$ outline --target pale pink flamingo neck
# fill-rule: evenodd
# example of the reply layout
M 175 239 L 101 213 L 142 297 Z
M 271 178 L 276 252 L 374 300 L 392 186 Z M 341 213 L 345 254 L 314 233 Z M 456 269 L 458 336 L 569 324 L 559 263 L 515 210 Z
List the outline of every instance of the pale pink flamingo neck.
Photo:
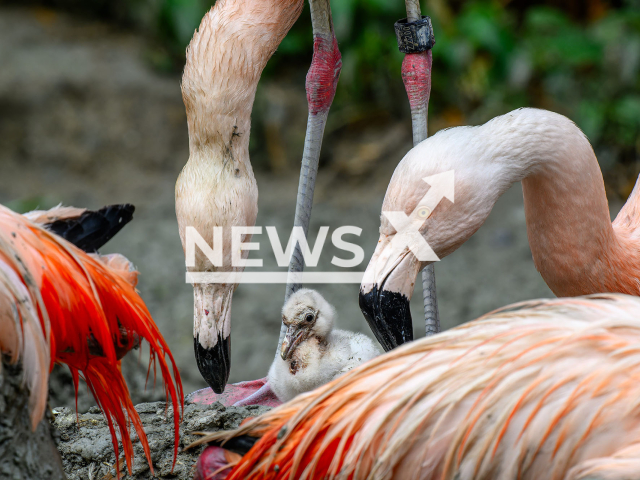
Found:
M 634 230 L 640 219 L 638 213 L 638 195 L 637 188 L 612 226 L 601 170 L 589 141 L 574 123 L 560 115 L 540 110 L 524 109 L 497 118 L 479 128 L 479 153 L 482 163 L 500 165 L 499 176 L 507 185 L 522 180 L 528 236 L 535 265 L 553 292 L 561 297 L 603 292 L 619 292 L 638 295 L 640 291 L 640 240 Z
M 182 91 L 188 120 L 190 156 L 176 183 L 176 213 L 183 249 L 187 249 L 186 232 L 195 229 L 209 246 L 214 244 L 213 232 L 216 227 L 222 228 L 222 265 L 213 265 L 199 249 L 195 255 L 194 263 L 186 265 L 190 272 L 242 271 L 242 267 L 234 267 L 231 234 L 233 227 L 250 227 L 255 225 L 258 207 L 258 189 L 249 159 L 250 116 L 260 75 L 268 60 L 300 14 L 304 0 L 218 0 L 202 21 L 189 46 L 182 82 Z M 194 283 L 194 347 L 199 371 L 215 392 L 222 394 L 230 373 L 230 340 L 232 295 L 237 285 L 233 283 Z M 249 241 L 251 235 L 245 235 L 245 241 Z
M 182 84 L 183 98 L 187 113 L 191 152 L 213 145 L 225 149 L 248 151 L 251 112 L 259 79 L 266 64 L 299 15 L 303 5 L 303 0 L 248 0 L 240 2 L 229 0 L 219 0 L 213 9 L 205 16 L 188 49 Z M 204 155 L 208 159 L 215 158 L 224 161 L 226 155 Z M 248 155 L 240 155 L 248 164 Z
M 550 288 L 558 297 L 610 292 L 640 295 L 640 214 L 640 185 L 636 189 L 612 226 L 601 171 L 589 141 L 576 125 L 564 116 L 549 111 L 526 108 L 505 114 L 477 127 L 458 127 L 442 130 L 413 148 L 398 165 L 389 184 L 382 207 L 380 238 L 363 277 L 359 296 L 360 307 L 379 340 L 388 348 L 406 341 L 405 331 L 412 331 L 409 305 L 417 274 L 434 259 L 426 254 L 415 233 L 415 227 L 439 259 L 446 257 L 466 242 L 484 223 L 499 197 L 516 182 L 522 182 L 528 235 L 535 265 Z M 419 212 L 427 212 L 423 218 Z

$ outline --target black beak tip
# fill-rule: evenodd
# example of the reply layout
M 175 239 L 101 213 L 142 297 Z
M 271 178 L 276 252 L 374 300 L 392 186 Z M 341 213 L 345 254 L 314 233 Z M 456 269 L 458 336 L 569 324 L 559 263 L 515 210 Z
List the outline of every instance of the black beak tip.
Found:
M 371 291 L 365 293 L 361 290 L 359 296 L 359 305 L 364 316 L 377 339 L 386 352 L 400 345 L 413 340 L 412 320 L 410 310 L 410 300 L 404 294 L 383 290 L 379 290 L 376 284 Z
M 218 340 L 215 346 L 211 348 L 206 348 L 201 345 L 198 335 L 194 339 L 194 349 L 198 368 L 203 378 L 216 394 L 221 394 L 223 393 L 229 377 L 230 371 L 230 336 L 224 339 L 218 333 Z
M 360 290 L 359 295 L 359 305 L 362 312 L 367 322 L 373 330 L 374 323 L 377 299 L 377 286 L 370 291 L 366 293 Z

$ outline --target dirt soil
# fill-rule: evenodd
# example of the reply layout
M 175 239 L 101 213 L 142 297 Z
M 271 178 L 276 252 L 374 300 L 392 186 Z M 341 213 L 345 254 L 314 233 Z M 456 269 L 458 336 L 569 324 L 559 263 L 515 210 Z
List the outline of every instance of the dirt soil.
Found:
M 95 22 L 70 18 L 52 10 L 0 9 L 0 203 L 22 210 L 61 203 L 94 208 L 107 204 L 129 202 L 137 206 L 134 221 L 106 246 L 103 253 L 122 252 L 141 270 L 139 289 L 175 356 L 187 393 L 205 386 L 194 361 L 192 331 L 192 287 L 185 283 L 184 262 L 174 210 L 174 183 L 188 156 L 187 128 L 178 75 L 158 73 L 150 66 L 144 39 Z M 517 185 L 503 196 L 480 231 L 455 253 L 435 266 L 442 324 L 447 329 L 511 302 L 552 295 L 533 266 L 527 239 L 521 189 Z M 321 226 L 356 225 L 363 230 L 358 242 L 365 249 L 364 269 L 377 241 L 380 211 L 385 189 L 396 164 L 410 148 L 410 123 L 375 123 L 354 130 L 352 135 L 334 135 L 345 112 L 332 111 L 320 170 L 312 218 L 311 239 Z M 292 225 L 306 115 L 304 83 L 262 82 L 257 93 L 251 153 L 260 192 L 258 226 L 276 225 L 281 237 L 288 236 Z M 234 294 L 232 314 L 232 382 L 266 376 L 277 343 L 285 285 L 241 285 Z M 372 335 L 358 307 L 358 285 L 317 285 L 318 289 L 338 309 L 339 327 Z M 163 399 L 161 389 L 144 391 L 145 355 L 139 363 L 137 355 L 129 355 L 123 365 L 136 403 Z M 60 372 L 52 382 L 53 406 L 75 408 L 70 380 Z M 421 293 L 417 290 L 411 304 L 416 336 L 423 336 Z M 265 267 L 275 269 L 275 261 L 265 234 L 254 238 L 262 242 Z M 78 410 L 85 412 L 95 401 L 81 388 Z M 318 268 L 328 268 L 335 249 L 325 249 Z M 100 415 L 90 414 L 91 421 L 100 422 Z
M 9 365 L 4 358 L 0 358 L 0 478 L 7 480 L 30 480 L 36 478 L 40 478 L 44 480 L 61 480 L 65 478 L 60 458 L 57 454 L 56 447 L 57 430 L 50 424 L 51 413 L 46 409 L 44 417 L 33 431 L 32 429 L 29 405 L 29 393 L 23 382 L 23 372 L 20 365 Z
M 269 410 L 269 407 L 252 406 L 246 407 L 225 407 L 218 403 L 206 406 L 186 403 L 184 413 L 184 420 L 180 429 L 180 441 L 179 452 L 173 470 L 174 448 L 173 408 L 167 409 L 165 402 L 141 403 L 135 407 L 141 418 L 150 449 L 154 470 L 152 474 L 140 443 L 135 436 L 134 441 L 134 458 L 131 476 L 127 471 L 121 444 L 118 464 L 124 479 L 146 480 L 153 478 L 187 480 L 193 479 L 195 463 L 204 447 L 196 447 L 184 452 L 184 448 L 200 437 L 192 432 L 224 430 L 237 428 L 245 418 L 257 416 Z M 76 480 L 116 478 L 115 466 L 116 462 L 111 438 L 107 424 L 98 406 L 90 408 L 88 413 L 76 417 L 75 413 L 67 407 L 53 409 L 54 425 L 59 430 L 59 439 L 58 448 L 62 457 L 64 470 L 68 480 Z

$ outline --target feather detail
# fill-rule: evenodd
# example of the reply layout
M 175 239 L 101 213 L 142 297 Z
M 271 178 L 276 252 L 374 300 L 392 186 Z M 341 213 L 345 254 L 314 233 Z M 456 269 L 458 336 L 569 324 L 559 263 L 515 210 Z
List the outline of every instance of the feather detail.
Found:
M 44 384 L 44 389 L 31 388 L 31 395 L 37 397 L 37 409 L 32 409 L 32 421 L 41 419 L 46 399 L 48 374 L 55 361 L 70 367 L 76 388 L 79 374 L 84 378 L 108 421 L 117 458 L 118 446 L 114 423 L 118 426 L 128 468 L 131 474 L 133 449 L 129 432 L 129 421 L 133 424 L 153 472 L 148 443 L 138 415 L 133 406 L 120 367 L 121 350 L 127 347 L 122 338 L 141 338 L 149 342 L 151 362 L 159 364 L 167 398 L 173 405 L 175 437 L 174 462 L 177 454 L 181 411 L 184 400 L 180 376 L 169 348 L 135 288 L 137 278 L 131 264 L 121 256 L 102 258 L 88 255 L 62 239 L 4 207 L 0 206 L 0 332 L 11 332 L 12 344 L 0 343 L 3 352 L 9 352 L 10 358 L 16 361 L 15 351 L 19 350 L 25 364 L 25 374 L 29 385 Z M 46 359 L 42 369 L 41 357 Z M 10 316 L 12 310 L 19 313 Z M 19 331 L 17 317 L 21 323 Z
M 50 324 L 42 298 L 22 260 L 15 252 L 10 256 L 10 247 L 2 236 L 0 228 L 0 353 L 8 355 L 9 363 L 14 364 L 22 358 L 23 370 L 23 382 L 30 391 L 29 404 L 31 427 L 34 431 L 44 414 L 48 395 L 48 380 L 50 365 Z
M 28 219 L 73 244 L 77 247 L 87 252 L 95 252 L 105 244 L 127 224 L 132 220 L 135 207 L 129 204 L 107 206 L 95 211 L 70 207 L 57 206 L 47 211 L 35 211 L 24 214 Z
M 88 210 L 83 208 L 69 207 L 71 206 L 66 207 L 61 204 L 48 210 L 36 210 L 25 213 L 24 216 L 30 221 L 41 226 L 45 226 L 52 223 L 59 221 L 73 220 L 78 218 Z
M 224 447 L 224 442 L 242 435 L 259 439 L 229 474 L 226 480 L 338 478 L 343 479 L 388 479 L 392 478 L 482 480 L 512 478 L 525 480 L 542 479 L 629 478 L 638 472 L 640 454 L 640 298 L 613 294 L 528 302 L 511 306 L 436 336 L 409 343 L 367 363 L 315 391 L 300 396 L 231 432 L 216 432 L 195 443 L 213 441 Z
M 91 257 L 95 258 L 105 264 L 113 273 L 117 274 L 126 280 L 132 287 L 136 287 L 138 282 L 138 275 L 139 273 L 131 261 L 122 255 L 115 253 L 117 254 L 100 255 L 94 254 L 90 254 Z

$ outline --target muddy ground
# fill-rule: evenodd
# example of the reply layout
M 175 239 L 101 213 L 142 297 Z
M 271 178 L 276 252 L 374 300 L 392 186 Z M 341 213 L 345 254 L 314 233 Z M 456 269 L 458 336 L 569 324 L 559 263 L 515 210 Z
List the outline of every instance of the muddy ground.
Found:
M 195 447 L 185 451 L 186 447 L 199 438 L 194 432 L 236 429 L 245 418 L 259 415 L 269 410 L 269 407 L 250 406 L 246 407 L 224 407 L 218 403 L 207 406 L 191 404 L 187 401 L 180 430 L 179 452 L 174 462 L 173 409 L 162 402 L 141 403 L 136 406 L 146 433 L 154 469 L 152 473 L 137 436 L 133 438 L 134 455 L 131 474 L 127 470 L 121 444 L 118 465 L 123 479 L 147 480 L 153 478 L 181 480 L 192 480 L 194 473 L 195 464 L 204 447 Z M 97 407 L 90 408 L 88 412 L 77 418 L 74 412 L 65 406 L 53 410 L 53 423 L 57 429 L 58 437 L 58 448 L 61 454 L 63 466 L 68 480 L 79 480 L 116 478 L 116 461 L 108 427 L 102 414 Z
M 49 10 L 0 9 L 0 202 L 17 209 L 52 206 L 58 203 L 90 207 L 129 201 L 138 207 L 134 219 L 103 251 L 125 253 L 141 271 L 139 288 L 178 362 L 186 393 L 205 386 L 198 373 L 192 350 L 192 289 L 184 280 L 183 256 L 174 211 L 174 183 L 188 156 L 187 128 L 178 75 L 160 73 L 151 67 L 144 39 L 92 21 L 75 19 Z M 443 328 L 448 328 L 511 302 L 552 295 L 533 266 L 527 241 L 521 191 L 518 185 L 501 198 L 484 226 L 467 244 L 435 266 Z M 376 244 L 380 210 L 385 189 L 395 166 L 410 147 L 410 123 L 387 120 L 353 128 L 350 135 L 340 123 L 344 112 L 332 112 L 318 182 L 312 220 L 312 239 L 319 226 L 355 225 L 363 229 L 358 242 L 366 252 L 363 269 Z M 264 81 L 258 89 L 253 131 L 252 158 L 260 191 L 258 225 L 275 225 L 282 236 L 288 235 L 293 216 L 306 116 L 304 84 L 290 79 Z M 284 285 L 240 285 L 233 299 L 231 382 L 266 376 L 277 342 Z M 340 327 L 371 334 L 357 306 L 358 285 L 318 285 L 318 289 L 338 308 Z M 162 399 L 162 391 L 145 391 L 142 373 L 128 374 L 135 403 Z M 59 376 L 53 386 L 53 406 L 73 407 L 73 392 L 67 380 Z M 417 291 L 411 305 L 417 337 L 425 333 L 421 325 L 421 294 Z M 275 259 L 263 234 L 264 267 L 275 268 Z M 130 356 L 123 367 L 130 372 L 146 372 L 135 356 Z M 94 403 L 82 390 L 79 409 L 84 412 Z M 334 251 L 325 249 L 319 267 L 329 267 Z

